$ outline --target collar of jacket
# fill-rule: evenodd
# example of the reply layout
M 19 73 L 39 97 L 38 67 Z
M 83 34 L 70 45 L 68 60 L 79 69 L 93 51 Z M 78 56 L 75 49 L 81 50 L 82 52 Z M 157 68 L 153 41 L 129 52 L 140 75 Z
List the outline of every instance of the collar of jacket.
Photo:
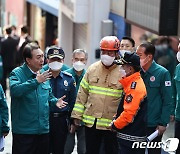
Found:
M 22 67 L 23 67 L 25 73 L 28 78 L 31 77 L 32 77 L 33 73 L 31 71 L 28 67 L 26 63 L 24 63 Z
M 100 65 L 101 65 L 103 69 L 110 71 L 116 68 L 116 67 L 120 67 L 118 65 L 114 64 L 110 67 L 108 68 L 105 67 L 105 64 L 104 66 L 100 60 Z
M 72 69 L 71 73 L 72 71 L 72 76 L 76 76 L 79 77 L 84 76 L 85 72 L 86 72 L 84 68 L 80 76 L 78 76 L 74 68 L 70 68 Z
M 140 78 L 140 72 L 137 72 L 133 74 L 118 81 L 122 84 L 123 88 L 124 88 L 128 86 L 129 86 L 129 84 L 133 83 L 131 82 L 138 78 Z

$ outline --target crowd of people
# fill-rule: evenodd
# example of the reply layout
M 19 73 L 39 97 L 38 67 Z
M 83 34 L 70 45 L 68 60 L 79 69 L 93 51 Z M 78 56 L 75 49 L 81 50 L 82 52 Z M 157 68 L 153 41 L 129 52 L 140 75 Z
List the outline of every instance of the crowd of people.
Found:
M 72 67 L 70 68 L 64 64 L 65 54 L 64 49 L 57 46 L 52 46 L 47 49 L 45 65 L 44 53 L 40 48 L 37 42 L 32 41 L 27 32 L 26 26 L 21 28 L 21 37 L 17 36 L 12 26 L 6 29 L 7 37 L 3 38 L 1 42 L 1 54 L 3 62 L 3 76 L 0 89 L 0 136 L 6 137 L 9 132 L 8 122 L 9 116 L 5 93 L 7 88 L 6 83 L 6 78 L 9 77 L 9 84 L 11 99 L 11 112 L 12 134 L 13 138 L 12 143 L 12 154 L 72 154 L 75 144 L 75 136 L 77 136 L 77 150 L 78 154 L 145 154 L 145 149 L 131 147 L 134 142 L 147 142 L 147 137 L 158 129 L 158 136 L 151 142 L 161 142 L 162 136 L 169 122 L 175 120 L 175 137 L 180 139 L 179 126 L 180 128 L 180 119 L 179 90 L 180 86 L 179 63 L 176 67 L 175 53 L 172 50 L 166 37 L 158 42 L 164 45 L 163 51 L 154 44 L 149 42 L 145 42 L 136 47 L 133 38 L 129 37 L 123 37 L 121 41 L 115 36 L 106 36 L 101 39 L 100 44 L 101 55 L 100 60 L 90 65 L 86 71 L 85 69 L 88 58 L 87 52 L 83 49 L 75 49 L 72 53 Z M 147 148 L 149 154 L 161 154 L 161 148 Z M 180 46 L 179 44 L 177 55 L 177 60 L 180 61 Z M 163 66 L 167 61 L 167 59 L 171 59 L 168 64 Z M 176 153 L 180 153 L 179 147 Z M 173 66 L 171 61 L 174 62 Z

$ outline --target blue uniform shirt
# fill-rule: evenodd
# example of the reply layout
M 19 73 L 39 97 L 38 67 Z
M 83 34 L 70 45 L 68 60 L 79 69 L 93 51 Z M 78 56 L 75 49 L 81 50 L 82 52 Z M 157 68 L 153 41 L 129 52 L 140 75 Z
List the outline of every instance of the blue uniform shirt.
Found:
M 52 78 L 50 81 L 53 93 L 55 97 L 59 98 L 65 95 L 67 96 L 63 99 L 69 104 L 67 106 L 62 109 L 60 109 L 56 106 L 51 106 L 50 108 L 50 112 L 56 113 L 66 111 L 71 112 L 74 106 L 75 101 L 76 97 L 76 88 L 74 79 L 71 74 L 67 73 L 68 72 L 63 72 L 61 71 L 59 75 L 55 78 Z

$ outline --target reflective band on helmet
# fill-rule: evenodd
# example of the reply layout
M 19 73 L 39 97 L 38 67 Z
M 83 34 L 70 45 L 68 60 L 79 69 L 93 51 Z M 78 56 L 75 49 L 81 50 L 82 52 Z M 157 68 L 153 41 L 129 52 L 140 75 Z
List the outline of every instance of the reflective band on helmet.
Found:
M 83 113 L 84 111 L 84 106 L 82 104 L 76 103 L 75 104 L 73 110 L 78 112 Z

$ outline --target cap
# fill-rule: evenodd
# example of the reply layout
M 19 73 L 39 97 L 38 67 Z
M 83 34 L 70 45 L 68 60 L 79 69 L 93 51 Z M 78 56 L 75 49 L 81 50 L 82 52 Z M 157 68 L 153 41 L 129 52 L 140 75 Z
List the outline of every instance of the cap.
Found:
M 140 59 L 138 55 L 134 52 L 125 52 L 124 57 L 120 59 L 115 61 L 116 64 L 119 65 L 130 64 L 128 65 L 136 66 L 140 67 Z
M 52 58 L 56 57 L 62 59 L 66 58 L 65 57 L 65 54 L 62 48 L 54 47 L 50 47 L 48 50 L 47 54 L 47 58 Z

